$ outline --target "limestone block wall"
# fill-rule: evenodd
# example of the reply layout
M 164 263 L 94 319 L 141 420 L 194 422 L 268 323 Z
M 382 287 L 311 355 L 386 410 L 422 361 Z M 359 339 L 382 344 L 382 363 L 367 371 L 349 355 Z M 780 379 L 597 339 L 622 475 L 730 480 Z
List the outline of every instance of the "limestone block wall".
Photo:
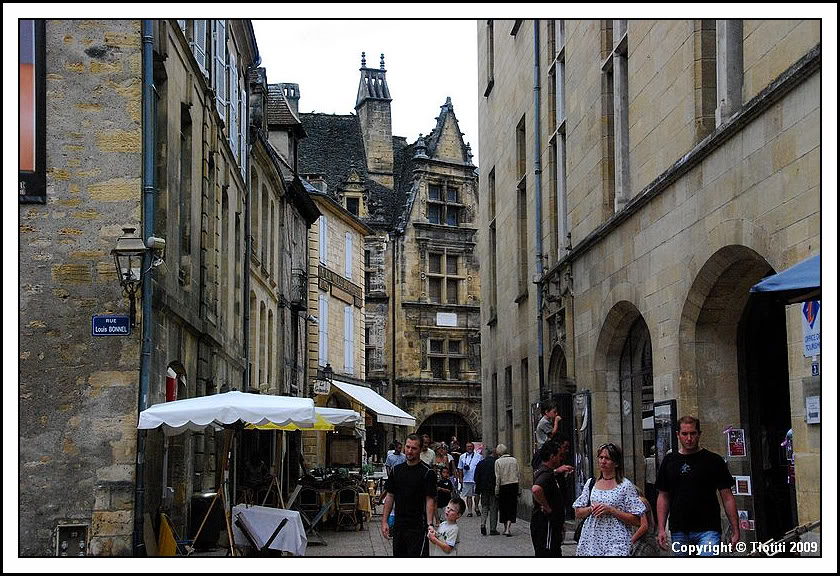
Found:
M 743 47 L 744 69 L 743 100 L 747 101 L 757 95 L 760 91 L 789 67 L 806 52 L 821 41 L 820 20 L 744 20 L 743 27 L 744 42 Z
M 18 553 L 22 556 L 55 556 L 56 527 L 60 524 L 88 525 L 88 555 L 130 555 L 131 548 L 140 322 L 130 336 L 92 337 L 91 316 L 95 314 L 128 314 L 129 304 L 118 283 L 111 251 L 126 225 L 140 230 L 141 198 L 141 41 L 139 20 L 50 20 L 46 22 L 46 134 L 47 204 L 22 204 L 19 209 L 20 273 L 19 304 L 19 490 L 20 504 Z

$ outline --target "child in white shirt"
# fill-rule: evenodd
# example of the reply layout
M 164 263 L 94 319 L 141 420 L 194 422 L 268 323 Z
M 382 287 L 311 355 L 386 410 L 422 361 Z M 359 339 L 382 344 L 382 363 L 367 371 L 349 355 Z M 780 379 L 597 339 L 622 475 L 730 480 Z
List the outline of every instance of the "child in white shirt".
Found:
M 428 530 L 428 538 L 430 545 L 430 556 L 457 556 L 458 531 L 457 520 L 462 515 L 466 508 L 466 504 L 460 497 L 454 497 L 447 505 L 444 511 L 445 521 L 440 524 L 436 530 L 432 525 Z

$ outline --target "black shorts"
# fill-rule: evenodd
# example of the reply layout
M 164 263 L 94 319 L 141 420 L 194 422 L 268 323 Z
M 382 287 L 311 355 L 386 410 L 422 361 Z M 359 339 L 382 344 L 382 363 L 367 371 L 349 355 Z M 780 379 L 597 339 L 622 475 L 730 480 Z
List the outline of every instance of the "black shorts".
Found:
M 429 556 L 429 547 L 427 539 L 427 529 L 424 527 L 413 528 L 399 527 L 395 526 L 392 530 L 393 538 L 393 557 L 414 557 Z

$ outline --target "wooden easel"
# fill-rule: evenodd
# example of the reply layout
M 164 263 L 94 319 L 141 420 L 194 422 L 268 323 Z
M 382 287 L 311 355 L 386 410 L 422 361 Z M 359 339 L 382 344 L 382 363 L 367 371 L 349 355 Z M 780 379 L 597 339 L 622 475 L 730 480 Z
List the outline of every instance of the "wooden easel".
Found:
M 236 556 L 235 551 L 231 526 L 224 494 L 224 472 L 228 467 L 230 453 L 234 431 L 226 428 L 225 433 L 224 449 L 222 459 L 222 480 L 202 522 L 194 537 L 193 542 L 197 540 L 217 500 L 221 497 L 221 504 L 223 508 L 228 536 L 231 552 L 231 556 Z

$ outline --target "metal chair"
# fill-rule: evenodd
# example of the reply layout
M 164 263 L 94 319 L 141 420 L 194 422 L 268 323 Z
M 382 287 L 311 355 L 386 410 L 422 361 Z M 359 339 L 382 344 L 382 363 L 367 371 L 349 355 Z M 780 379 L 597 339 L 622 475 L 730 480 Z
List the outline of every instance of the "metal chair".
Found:
M 352 526 L 355 531 L 358 526 L 356 515 L 358 495 L 355 489 L 351 488 L 342 488 L 337 494 L 336 498 L 337 502 L 336 511 L 337 509 L 336 530 L 340 529 L 344 526 Z
M 321 506 L 319 493 L 315 490 L 311 488 L 303 488 L 300 492 L 296 506 L 301 515 L 301 519 L 304 525 L 306 531 L 306 535 L 309 539 L 309 543 L 317 543 L 311 538 L 317 538 L 319 543 L 326 545 L 326 542 L 318 532 L 317 526 L 331 508 L 333 503 L 332 498 Z

